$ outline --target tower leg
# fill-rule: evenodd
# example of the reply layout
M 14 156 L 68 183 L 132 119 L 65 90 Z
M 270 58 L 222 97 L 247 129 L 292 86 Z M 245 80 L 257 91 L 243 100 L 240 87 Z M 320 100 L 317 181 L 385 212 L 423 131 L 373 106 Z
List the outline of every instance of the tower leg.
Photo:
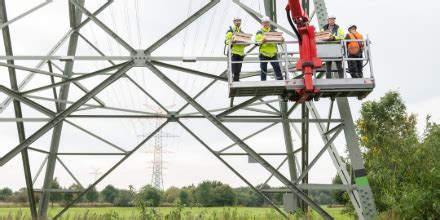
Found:
M 297 170 L 293 146 L 292 134 L 289 122 L 288 120 L 289 118 L 287 107 L 287 102 L 283 101 L 282 97 L 279 97 L 279 102 L 281 114 L 282 120 L 283 118 L 282 124 L 285 143 L 288 161 L 289 170 L 290 176 L 292 182 L 296 181 L 297 175 L 298 177 L 296 170 Z M 292 206 L 290 210 L 297 210 L 298 202 L 298 198 L 293 192 L 292 194 L 293 198 L 293 202 Z
M 29 159 L 28 150 L 24 148 L 21 152 L 23 166 L 26 186 L 27 193 L 31 215 L 33 220 L 37 218 L 36 200 L 35 202 L 33 185 Z M 3 39 L 5 50 L 6 55 L 13 56 L 12 44 L 11 39 L 10 31 L 8 25 L 2 29 Z M 9 75 L 10 81 L 11 89 L 18 93 L 18 86 L 15 68 L 8 68 Z M 8 20 L 5 0 L 0 0 L 0 18 L 4 24 Z M 17 122 L 16 124 L 20 143 L 26 139 L 24 123 L 22 122 Z M 23 118 L 21 104 L 18 100 L 13 100 L 14 112 L 16 118 Z M 14 64 L 14 60 L 7 60 L 7 64 Z
M 362 210 L 362 214 L 365 219 L 372 219 L 377 215 L 373 197 L 372 191 L 369 185 L 365 168 L 363 162 L 362 156 L 359 145 L 358 137 L 355 131 L 355 128 L 349 105 L 348 98 L 337 98 L 337 104 L 340 112 L 341 118 L 344 123 L 344 131 L 350 160 L 353 170 L 354 177 L 357 190 L 360 196 L 360 201 Z

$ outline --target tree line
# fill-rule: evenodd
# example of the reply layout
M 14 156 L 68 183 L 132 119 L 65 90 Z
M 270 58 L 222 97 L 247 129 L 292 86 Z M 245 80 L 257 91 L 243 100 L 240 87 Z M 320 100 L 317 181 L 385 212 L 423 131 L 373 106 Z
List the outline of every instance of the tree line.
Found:
M 218 181 L 204 181 L 196 186 L 192 185 L 179 188 L 177 187 L 171 187 L 163 191 L 155 188 L 149 185 L 146 185 L 137 190 L 130 186 L 130 189 L 119 189 L 111 185 L 107 185 L 103 190 L 99 191 L 93 188 L 79 201 L 83 205 L 100 206 L 111 206 L 126 207 L 135 206 L 135 199 L 142 200 L 146 205 L 151 207 L 168 206 L 174 206 L 179 205 L 189 207 L 214 207 L 233 206 L 256 207 L 263 207 L 268 206 L 266 201 L 250 187 L 243 187 L 233 188 L 228 185 Z M 60 186 L 56 178 L 52 183 L 52 189 L 66 189 L 72 191 L 67 193 L 57 192 L 51 193 L 50 201 L 57 204 L 64 205 L 68 204 L 80 194 L 81 186 L 74 184 L 66 188 Z M 0 202 L 21 203 L 27 203 L 27 198 L 26 189 L 23 188 L 15 192 L 8 188 L 4 188 L 0 190 Z M 337 203 L 333 193 L 328 190 L 322 190 L 318 191 L 309 191 L 310 196 L 321 204 L 333 204 Z M 282 204 L 283 193 L 272 193 L 267 196 L 278 205 Z M 269 189 L 274 187 L 267 185 L 258 185 L 257 188 Z M 40 194 L 35 194 L 38 202 Z

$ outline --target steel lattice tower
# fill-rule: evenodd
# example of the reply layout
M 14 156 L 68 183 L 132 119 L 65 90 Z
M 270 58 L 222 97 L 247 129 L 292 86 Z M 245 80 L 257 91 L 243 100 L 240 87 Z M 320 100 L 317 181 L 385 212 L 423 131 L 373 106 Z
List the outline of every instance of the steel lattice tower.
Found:
M 158 132 L 158 133 L 155 137 L 154 152 L 153 167 L 152 182 L 152 186 L 158 189 L 162 190 L 164 189 L 163 182 L 163 164 L 162 157 L 163 153 L 162 136 L 162 130 Z
M 9 27 L 14 22 L 52 2 L 47 1 L 8 21 L 5 0 L 0 0 L 0 15 L 5 51 L 0 60 L 7 60 L 6 64 L 0 61 L 0 66 L 8 68 L 10 84 L 0 85 L 0 92 L 8 97 L 0 105 L 0 113 L 9 108 L 13 108 L 15 117 L 0 119 L 4 122 L 16 122 L 19 144 L 0 157 L 0 166 L 4 165 L 19 154 L 22 158 L 31 213 L 34 219 L 47 216 L 50 195 L 53 190 L 50 185 L 54 177 L 55 167 L 63 168 L 82 188 L 78 196 L 54 217 L 57 219 L 84 196 L 87 192 L 98 184 L 138 150 L 154 137 L 159 151 L 161 131 L 167 124 L 176 124 L 222 163 L 282 215 L 287 217 L 286 213 L 268 197 L 266 193 L 279 192 L 285 193 L 285 211 L 296 211 L 298 201 L 302 207 L 308 206 L 316 211 L 325 219 L 333 218 L 307 195 L 307 191 L 321 189 L 333 189 L 346 190 L 359 218 L 364 219 L 375 219 L 376 212 L 372 193 L 366 175 L 348 99 L 356 91 L 349 88 L 341 92 L 334 93 L 332 99 L 321 99 L 319 103 L 329 103 L 329 116 L 323 119 L 313 100 L 303 104 L 287 102 L 281 96 L 270 94 L 255 95 L 242 99 L 236 98 L 234 107 L 225 102 L 223 108 L 209 109 L 199 98 L 215 84 L 228 84 L 228 70 L 219 74 L 182 67 L 178 62 L 227 62 L 226 57 L 207 57 L 157 56 L 155 51 L 218 4 L 221 0 L 211 0 L 148 47 L 136 49 L 128 43 L 115 31 L 97 17 L 114 2 L 109 0 L 93 12 L 84 5 L 85 0 L 68 0 L 70 26 L 69 30 L 45 56 L 14 56 Z M 164 121 L 142 140 L 134 146 L 120 146 L 78 124 L 74 119 L 83 119 L 96 120 L 101 118 L 136 119 L 159 119 Z M 99 98 L 100 92 L 123 79 L 124 79 L 163 110 L 164 114 L 152 113 L 132 108 L 112 107 Z M 69 166 L 63 161 L 62 156 L 79 156 L 119 156 L 119 160 L 98 179 L 84 187 Z M 88 151 L 80 152 L 63 152 L 59 150 L 62 144 L 63 126 L 73 127 L 110 147 L 113 151 L 96 153 Z M 130 74 L 134 69 L 148 70 L 147 77 L 156 77 L 172 91 L 184 100 L 185 104 L 175 112 L 165 107 L 159 97 L 151 93 L 150 88 L 141 86 Z M 265 184 L 274 178 L 285 187 L 278 190 L 268 190 L 257 188 L 257 183 L 251 181 L 247 173 L 239 171 L 229 160 L 231 156 L 244 156 L 269 174 Z M 344 184 L 309 184 L 308 179 L 309 172 L 326 151 Z M 126 51 L 128 55 L 116 56 L 108 56 L 82 34 L 82 28 L 93 23 Z M 188 125 L 190 120 L 204 120 L 233 143 L 221 149 L 215 148 Z M 278 126 L 280 130 L 278 138 L 283 140 L 283 152 L 262 152 L 250 144 L 253 137 Z M 194 95 L 174 81 L 168 71 L 176 71 L 180 74 L 188 74 L 208 80 L 208 84 Z M 44 181 L 40 189 L 35 189 L 31 168 L 39 166 L 29 162 L 29 154 L 29 152 L 43 154 L 45 158 L 34 179 L 44 172 Z M 310 124 L 316 125 L 319 134 L 316 139 L 322 139 L 324 145 L 313 159 L 309 160 L 309 152 Z M 347 145 L 348 156 L 353 168 L 352 174 L 346 168 L 333 142 L 339 135 L 343 136 Z M 272 25 L 290 36 L 294 37 L 292 32 L 276 23 L 277 14 L 275 0 L 264 0 L 265 14 L 273 19 Z M 109 65 L 87 73 L 79 74 L 74 71 L 74 66 L 86 65 L 81 61 L 106 61 Z M 324 0 L 313 0 L 314 12 L 321 27 L 327 21 L 327 12 Z M 30 89 L 25 87 L 35 75 L 50 76 L 49 84 Z M 77 56 L 78 41 L 84 42 L 92 47 L 99 56 Z M 262 128 L 250 130 L 244 135 L 231 128 L 234 123 L 249 125 L 260 124 Z M 48 132 L 52 132 L 48 149 L 44 150 L 35 147 L 35 142 Z M 238 0 L 232 1 L 258 21 L 263 15 Z M 42 117 L 24 117 L 21 108 L 22 104 L 40 113 Z M 30 134 L 25 134 L 25 125 L 34 122 L 44 123 L 41 127 Z M 41 61 L 33 68 L 16 64 L 15 61 L 34 60 Z M 27 76 L 19 83 L 16 76 L 17 70 L 29 72 Z M 72 89 L 78 87 L 83 93 L 76 100 L 72 95 Z M 67 43 L 67 55 L 56 55 L 59 48 Z M 292 139 L 294 133 L 301 138 L 301 146 L 294 146 Z M 33 192 L 42 193 L 38 211 Z M 274 164 L 268 157 L 283 157 L 282 163 Z M 163 186 L 163 181 L 154 174 L 153 183 Z M 117 113 L 88 112 L 90 110 L 117 111 Z M 97 83 L 86 86 L 82 82 L 92 79 Z M 310 14 L 309 6 L 311 2 L 304 0 L 303 5 Z M 333 117 L 333 108 L 337 106 L 339 117 Z M 51 95 L 40 95 L 39 91 L 52 91 Z M 55 65 L 55 61 L 64 62 L 64 68 Z M 301 164 L 294 156 L 301 152 Z M 288 168 L 287 174 L 280 171 L 283 166 Z M 156 160 L 162 166 L 162 156 Z M 190 106 L 194 112 L 185 112 Z M 249 73 L 248 77 L 256 76 L 256 73 Z M 157 173 L 163 174 L 161 166 Z M 366 80 L 374 80 L 374 76 Z

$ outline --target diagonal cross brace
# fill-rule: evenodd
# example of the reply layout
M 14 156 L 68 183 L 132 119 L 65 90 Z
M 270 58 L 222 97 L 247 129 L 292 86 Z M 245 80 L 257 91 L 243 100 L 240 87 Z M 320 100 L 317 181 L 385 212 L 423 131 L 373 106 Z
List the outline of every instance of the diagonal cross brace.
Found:
M 208 11 L 218 3 L 221 1 L 219 0 L 211 0 L 211 1 L 200 9 L 177 26 L 158 40 L 144 51 L 145 54 L 150 54 L 177 34 L 184 29 L 189 25 L 196 20 L 201 16 Z
M 89 18 L 94 22 L 102 29 L 108 34 L 130 53 L 136 53 L 136 50 L 126 42 L 113 31 L 102 22 L 95 16 L 84 7 L 81 5 L 75 0 L 70 0 L 71 3 Z
M 17 20 L 21 19 L 26 16 L 34 12 L 50 3 L 54 1 L 52 0 L 46 0 L 45 2 L 41 3 L 38 5 L 21 14 L 14 18 L 7 21 L 2 21 L 5 22 L 0 25 L 0 29 L 2 29 L 8 26 L 12 23 L 17 21 Z
M 24 95 L 29 94 L 48 89 L 54 88 L 59 86 L 64 85 L 71 83 L 77 82 L 88 78 L 97 76 L 102 74 L 103 73 L 107 73 L 107 72 L 123 66 L 126 63 L 122 63 L 114 66 L 112 66 L 83 75 L 76 77 L 67 79 L 59 82 L 44 86 L 39 87 L 25 91 L 21 92 L 20 94 Z
M 115 81 L 121 77 L 133 66 L 133 62 L 128 62 L 120 69 L 102 82 L 93 89 L 88 93 L 86 94 L 76 102 L 61 112 L 55 117 L 42 127 L 13 149 L 0 159 L 0 166 L 4 165 L 15 156 L 22 150 L 30 145 L 37 140 L 51 129 L 56 125 L 62 121 L 68 116 L 85 103 Z
M 77 30 L 84 26 L 85 25 L 90 21 L 90 19 L 86 19 L 79 25 L 74 29 L 71 29 L 63 35 L 63 36 L 51 49 L 47 54 L 47 56 L 50 56 L 54 54 L 64 43 L 67 39 L 69 37 Z M 20 82 L 19 86 L 19 90 L 22 90 L 32 79 L 35 74 L 31 72 Z M 0 113 L 4 111 L 11 102 L 13 100 L 9 97 L 8 96 L 0 105 Z M 105 4 L 93 13 L 94 16 L 96 16 L 100 13 L 107 7 L 109 6 L 111 2 L 108 2 Z M 43 67 L 43 65 L 49 60 L 42 60 L 33 68 L 35 69 L 39 69 Z
M 240 104 L 228 109 L 225 111 L 221 113 L 216 116 L 218 118 L 222 118 L 247 106 L 264 97 L 262 96 L 255 96 L 241 103 Z

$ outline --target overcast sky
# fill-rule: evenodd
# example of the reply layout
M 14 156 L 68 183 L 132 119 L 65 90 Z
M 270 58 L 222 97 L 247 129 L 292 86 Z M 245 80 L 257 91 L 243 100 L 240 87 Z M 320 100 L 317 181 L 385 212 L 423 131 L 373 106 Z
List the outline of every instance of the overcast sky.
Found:
M 360 32 L 372 40 L 372 57 L 377 87 L 365 100 L 376 100 L 390 90 L 400 91 L 409 111 L 417 114 L 421 122 L 427 114 L 432 114 L 432 120 L 440 123 L 440 93 L 436 85 L 440 80 L 437 66 L 440 48 L 438 42 L 440 19 L 440 2 L 432 0 L 409 1 L 357 0 L 346 1 L 326 0 L 329 13 L 337 15 L 337 23 L 346 30 L 348 24 L 356 24 Z M 128 0 L 118 0 L 97 17 L 135 48 L 143 49 L 147 47 L 205 4 L 207 0 L 166 0 L 160 1 Z M 166 126 L 164 131 L 177 137 L 163 139 L 165 151 L 164 187 L 196 184 L 204 180 L 220 180 L 235 187 L 246 185 L 175 123 Z M 154 55 L 175 56 L 222 56 L 224 35 L 234 16 L 243 17 L 243 30 L 252 34 L 258 30 L 259 24 L 229 0 L 223 0 L 206 14 L 156 51 Z M 46 55 L 50 49 L 69 29 L 69 22 L 67 1 L 56 0 L 43 8 L 10 25 L 14 55 Z M 74 122 L 94 132 L 127 150 L 131 149 L 160 122 L 153 120 L 97 119 L 70 119 Z M 152 150 L 154 143 L 153 138 L 103 181 L 97 188 L 102 188 L 109 183 L 123 189 L 131 185 L 138 187 L 151 182 Z M 121 79 L 98 95 L 108 106 L 133 109 L 152 112 L 158 107 L 125 79 Z M 103 173 L 121 158 L 114 156 L 89 157 L 81 156 L 59 156 L 85 187 L 95 179 L 94 171 Z M 165 105 L 174 111 L 180 108 L 185 102 L 174 93 L 148 70 L 136 68 L 127 73 Z M 69 125 L 65 125 L 62 134 L 60 152 L 116 152 L 114 149 Z M 130 55 L 117 43 L 91 22 L 80 31 L 86 37 L 107 55 Z M 211 146 L 218 150 L 228 145 L 232 142 L 206 120 L 182 121 Z M 278 125 L 246 142 L 259 152 L 280 152 L 284 150 L 281 125 Z M 18 156 L 0 168 L 0 188 L 7 186 L 15 190 L 25 185 L 20 157 Z M 218 83 L 198 100 L 207 109 L 227 107 L 229 103 L 226 83 Z M 226 159 L 255 184 L 263 182 L 269 174 L 257 164 L 248 164 L 246 156 Z M 160 68 L 189 94 L 194 95 L 210 81 L 205 79 Z M 310 182 L 329 183 L 336 172 L 327 154 L 311 171 Z M 15 123 L 0 123 L 0 155 L 3 155 L 18 144 Z M 16 0 L 6 0 L 9 20 L 36 5 L 38 1 Z M 229 128 L 242 138 L 268 124 L 228 124 Z M 225 63 L 176 64 L 216 74 L 224 71 Z M 106 62 L 76 62 L 74 73 L 90 72 L 108 66 Z M 313 158 L 323 145 L 315 128 L 312 124 L 310 157 Z M 74 182 L 62 167 L 57 163 L 56 175 L 63 186 L 68 186 Z M 278 23 L 288 28 L 284 10 L 287 0 L 278 0 Z M 35 174 L 44 158 L 43 154 L 31 152 L 32 173 Z M 49 150 L 50 132 L 31 145 L 36 148 Z M 36 76 L 26 89 L 49 84 L 51 80 L 46 76 Z M 78 55 L 99 55 L 81 40 L 78 46 Z M 259 12 L 264 12 L 263 3 L 256 0 L 242 0 L 245 4 Z M 45 124 L 39 122 L 25 123 L 27 137 Z M 46 117 L 24 105 L 22 114 L 26 117 Z M 100 76 L 82 82 L 88 89 L 99 83 L 105 76 Z M 350 99 L 353 115 L 357 120 L 361 101 Z M 10 87 L 6 68 L 1 68 L 0 84 Z M 92 12 L 106 1 L 86 1 L 86 7 Z M 83 94 L 79 89 L 72 87 L 68 100 L 75 101 Z M 328 101 L 324 99 L 317 104 L 322 116 L 327 114 Z M 111 114 L 116 112 L 108 111 L 89 110 L 75 114 Z M 13 117 L 13 109 L 11 104 L 8 109 L 0 114 L 1 119 Z M 344 154 L 345 144 L 341 136 L 336 142 L 339 153 Z M 20 65 L 34 67 L 38 61 L 16 61 Z M 276 157 L 268 159 L 275 167 L 284 158 Z M 33 94 L 42 97 L 51 97 L 51 90 Z M 53 103 L 32 99 L 53 110 Z M 42 188 L 43 175 L 36 180 L 35 188 Z M 65 44 L 55 55 L 66 55 Z M 299 147 L 300 139 L 294 135 L 295 150 Z M 22 71 L 17 71 L 20 82 L 26 74 Z M 64 67 L 63 62 L 55 61 L 56 66 Z M 247 65 L 246 70 L 256 69 L 251 65 Z M 242 152 L 234 147 L 230 152 Z M 276 180 L 270 185 L 280 185 Z M 192 112 L 192 107 L 183 112 Z M 1 101 L 6 97 L 0 94 Z M 287 174 L 285 166 L 282 171 Z M 0 51 L 4 55 L 4 47 Z

